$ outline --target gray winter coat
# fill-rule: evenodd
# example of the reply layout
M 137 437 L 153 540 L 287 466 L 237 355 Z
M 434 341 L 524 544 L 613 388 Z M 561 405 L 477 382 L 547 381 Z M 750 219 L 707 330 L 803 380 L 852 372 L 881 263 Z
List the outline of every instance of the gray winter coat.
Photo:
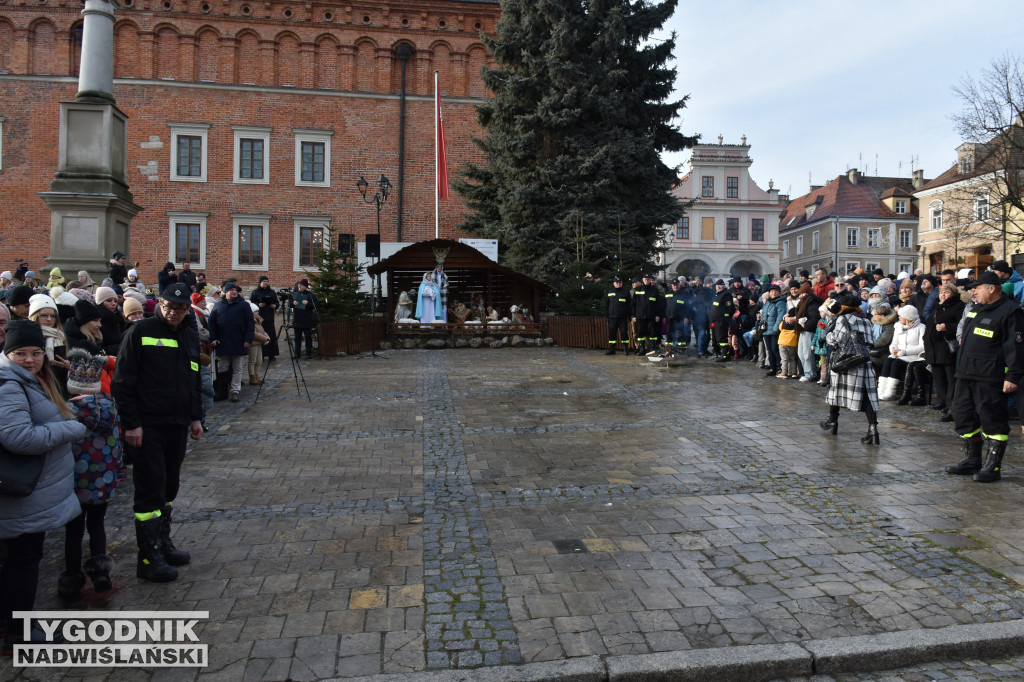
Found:
M 0 356 L 0 402 L 0 444 L 13 453 L 46 457 L 46 462 L 36 489 L 27 497 L 0 496 L 0 539 L 10 539 L 20 535 L 58 529 L 82 513 L 75 493 L 73 480 L 74 462 L 70 443 L 82 440 L 89 430 L 75 419 L 67 420 L 47 397 L 39 383 L 32 374 L 4 356 Z

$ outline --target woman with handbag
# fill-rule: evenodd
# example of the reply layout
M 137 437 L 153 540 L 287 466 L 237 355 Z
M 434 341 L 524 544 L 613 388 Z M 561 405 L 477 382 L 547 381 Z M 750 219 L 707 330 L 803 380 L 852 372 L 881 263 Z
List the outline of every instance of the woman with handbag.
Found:
M 3 482 L 5 494 L 0 494 L 0 537 L 8 553 L 0 573 L 0 629 L 5 631 L 4 653 L 12 652 L 14 644 L 25 643 L 23 623 L 12 618 L 12 611 L 31 611 L 34 604 L 45 533 L 62 527 L 82 512 L 73 487 L 74 464 L 70 443 L 83 440 L 87 427 L 77 421 L 64 401 L 45 352 L 46 340 L 38 323 L 26 320 L 7 323 L 3 355 L 0 359 L 0 412 L 5 417 L 0 424 L 0 444 L 4 461 L 16 458 L 30 459 L 40 467 L 25 477 L 26 489 L 13 494 L 8 486 L 14 483 L 9 473 Z M 42 632 L 33 629 L 29 641 L 44 641 Z M 10 472 L 14 470 L 5 463 L 4 470 Z
M 845 407 L 853 411 L 865 411 L 868 423 L 868 430 L 861 443 L 879 445 L 880 439 L 877 424 L 878 394 L 874 371 L 869 360 L 868 348 L 872 338 L 871 324 L 860 309 L 861 301 L 857 294 L 847 292 L 838 296 L 837 300 L 841 307 L 833 326 L 826 336 L 827 343 L 834 350 L 830 362 L 830 378 L 826 402 L 829 406 L 829 418 L 819 423 L 822 429 L 831 431 L 832 435 L 837 435 L 840 408 Z M 848 368 L 843 367 L 847 348 L 862 351 L 863 358 L 861 362 Z
M 960 297 L 959 290 L 954 284 L 944 284 L 939 288 L 938 299 L 933 315 L 928 319 L 925 337 L 925 362 L 931 365 L 937 404 L 931 406 L 943 412 L 942 421 L 952 422 L 952 418 L 949 413 L 955 382 L 954 375 L 957 345 L 956 332 L 958 323 L 963 315 L 965 304 Z

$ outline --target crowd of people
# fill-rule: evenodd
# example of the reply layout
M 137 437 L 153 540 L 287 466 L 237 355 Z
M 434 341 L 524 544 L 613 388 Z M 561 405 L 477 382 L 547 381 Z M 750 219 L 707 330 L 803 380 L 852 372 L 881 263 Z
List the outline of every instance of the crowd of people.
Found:
M 279 354 L 276 314 L 282 303 L 265 276 L 246 301 L 235 279 L 209 284 L 204 273 L 167 263 L 157 275 L 156 288 L 140 282 L 138 268 L 128 268 L 124 254 L 115 252 L 107 276 L 98 283 L 85 270 L 69 281 L 58 268 L 52 268 L 44 284 L 24 261 L 13 271 L 0 272 L 0 401 L 5 417 L 0 426 L 0 456 L 17 458 L 31 455 L 42 468 L 27 475 L 25 494 L 0 487 L 0 630 L 6 654 L 24 640 L 22 622 L 12 619 L 12 612 L 33 610 L 46 532 L 65 530 L 64 567 L 55 586 L 58 597 L 67 604 L 79 600 L 88 582 L 98 594 L 113 590 L 104 523 L 107 506 L 130 474 L 133 484 L 138 578 L 154 582 L 171 582 L 191 555 L 175 546 L 171 538 L 173 507 L 188 438 L 199 439 L 206 430 L 205 418 L 217 398 L 238 401 L 246 372 L 249 386 L 259 386 L 261 368 Z M 296 334 L 295 356 L 301 357 L 300 332 L 313 327 L 316 300 L 303 279 L 289 297 Z M 42 633 L 32 628 L 30 641 L 42 641 Z M 312 344 L 306 333 L 306 358 L 312 356 Z M 88 558 L 82 550 L 88 532 Z
M 867 413 L 868 430 L 861 442 L 880 444 L 877 417 L 880 400 L 913 407 L 929 406 L 938 412 L 940 422 L 952 422 L 962 441 L 963 460 L 947 469 L 950 474 L 970 474 L 979 482 L 998 481 L 1008 436 L 1008 404 L 1017 400 L 1017 389 L 1024 371 L 1024 311 L 1024 280 L 1006 261 L 996 261 L 976 279 L 974 270 L 945 270 L 937 276 L 920 271 L 887 276 L 880 268 L 868 273 L 858 270 L 845 277 L 821 269 L 754 278 L 674 280 L 660 284 L 650 275 L 634 279 L 630 289 L 616 276 L 606 304 L 610 355 L 630 351 L 656 359 L 695 350 L 697 356 L 723 363 L 746 359 L 772 377 L 814 383 L 827 388 L 828 417 L 820 427 L 836 435 L 841 407 Z M 859 349 L 857 365 L 830 370 L 830 362 L 852 343 Z M 1021 394 L 1018 408 L 1024 419 L 1024 398 Z

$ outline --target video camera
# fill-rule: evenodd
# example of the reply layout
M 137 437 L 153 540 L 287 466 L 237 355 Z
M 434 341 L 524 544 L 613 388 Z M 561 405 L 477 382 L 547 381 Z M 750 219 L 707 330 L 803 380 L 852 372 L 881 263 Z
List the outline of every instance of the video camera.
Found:
M 292 299 L 293 294 L 292 289 L 282 288 L 277 291 L 277 296 L 282 302 L 286 302 Z

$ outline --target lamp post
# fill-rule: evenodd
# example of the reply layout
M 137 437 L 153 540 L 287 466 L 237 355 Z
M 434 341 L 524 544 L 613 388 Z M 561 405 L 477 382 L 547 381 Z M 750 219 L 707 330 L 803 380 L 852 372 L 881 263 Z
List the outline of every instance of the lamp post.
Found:
M 375 266 L 380 260 L 380 221 L 381 207 L 386 202 L 392 186 L 388 178 L 381 174 L 377 184 L 377 188 L 373 195 L 369 197 L 367 195 L 369 184 L 362 175 L 356 184 L 363 201 L 368 204 L 375 204 L 376 208 L 377 242 L 377 254 L 375 258 Z M 377 302 L 380 295 L 380 276 L 378 272 L 376 283 L 371 283 L 371 355 L 376 357 L 375 326 L 375 316 L 377 309 Z

